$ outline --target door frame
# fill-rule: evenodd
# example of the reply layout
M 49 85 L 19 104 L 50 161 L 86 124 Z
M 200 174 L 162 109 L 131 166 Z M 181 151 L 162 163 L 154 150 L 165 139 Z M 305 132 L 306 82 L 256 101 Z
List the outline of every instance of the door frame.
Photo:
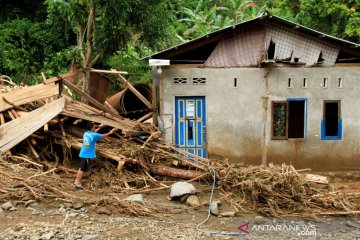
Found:
M 173 115 L 172 124 L 172 145 L 176 147 L 176 103 L 176 99 L 179 98 L 193 98 L 202 97 L 204 98 L 205 112 L 205 117 L 204 119 L 206 128 L 205 129 L 205 137 L 203 140 L 203 150 L 205 153 L 205 157 L 207 157 L 208 147 L 207 142 L 208 144 L 207 137 L 207 118 L 208 114 L 207 109 L 207 96 L 204 94 L 194 95 L 190 95 L 181 94 L 177 95 L 174 95 L 173 98 L 172 108 L 173 110 L 172 117 Z

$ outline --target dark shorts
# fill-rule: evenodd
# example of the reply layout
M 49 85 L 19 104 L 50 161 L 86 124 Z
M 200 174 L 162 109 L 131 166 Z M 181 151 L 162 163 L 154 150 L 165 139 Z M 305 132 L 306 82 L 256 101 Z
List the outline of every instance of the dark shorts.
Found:
M 89 165 L 90 159 L 86 158 L 81 158 L 80 166 L 80 170 L 84 172 L 87 172 L 89 168 Z

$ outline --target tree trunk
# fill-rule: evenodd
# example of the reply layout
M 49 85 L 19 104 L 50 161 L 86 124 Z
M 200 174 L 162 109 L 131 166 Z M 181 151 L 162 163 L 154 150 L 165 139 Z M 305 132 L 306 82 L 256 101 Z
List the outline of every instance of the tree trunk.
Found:
M 161 165 L 155 165 L 150 167 L 150 172 L 151 172 L 158 175 L 167 176 L 175 178 L 188 179 L 193 179 L 200 176 L 204 174 L 204 172 L 200 172 L 192 170 L 187 170 L 172 168 L 167 166 Z

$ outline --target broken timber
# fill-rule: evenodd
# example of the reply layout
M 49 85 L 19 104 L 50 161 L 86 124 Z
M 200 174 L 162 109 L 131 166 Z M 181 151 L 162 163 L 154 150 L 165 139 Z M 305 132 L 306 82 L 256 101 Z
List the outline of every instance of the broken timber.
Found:
M 22 116 L 0 126 L 0 152 L 4 152 L 10 149 L 17 144 L 29 136 L 44 125 L 53 118 L 59 114 L 62 110 L 64 106 L 65 102 L 65 98 L 61 98 L 57 100 L 47 104 L 23 116 Z
M 56 95 L 59 93 L 59 88 L 57 84 L 53 83 L 51 84 L 40 84 L 15 90 L 10 92 L 1 94 L 0 103 L 0 112 L 18 106 L 34 101 L 40 100 L 49 97 Z
M 84 92 L 80 90 L 80 89 L 70 82 L 66 80 L 63 78 L 61 78 L 61 81 L 68 87 L 73 91 L 86 99 L 95 106 L 99 109 L 110 114 L 119 118 L 119 116 L 117 113 L 106 107 L 102 104 Z

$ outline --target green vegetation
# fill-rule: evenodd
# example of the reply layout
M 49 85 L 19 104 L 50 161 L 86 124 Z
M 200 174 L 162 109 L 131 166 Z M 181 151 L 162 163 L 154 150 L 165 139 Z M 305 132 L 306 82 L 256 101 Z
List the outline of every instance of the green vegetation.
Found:
M 203 0 L 196 1 L 180 0 L 124 0 L 120 1 L 114 0 L 2 0 L 0 12 L 0 74 L 9 75 L 16 83 L 33 84 L 41 80 L 41 72 L 50 77 L 66 72 L 72 63 L 77 62 L 88 74 L 91 67 L 107 69 L 112 68 L 129 72 L 130 81 L 137 83 L 149 83 L 151 78 L 150 68 L 146 62 L 140 59 L 162 49 L 199 37 L 205 34 L 255 17 L 267 10 L 276 15 L 328 34 L 355 42 L 360 42 L 360 15 L 358 11 L 360 2 L 356 0 L 343 1 L 339 0 Z M 85 83 L 84 90 L 88 89 Z

